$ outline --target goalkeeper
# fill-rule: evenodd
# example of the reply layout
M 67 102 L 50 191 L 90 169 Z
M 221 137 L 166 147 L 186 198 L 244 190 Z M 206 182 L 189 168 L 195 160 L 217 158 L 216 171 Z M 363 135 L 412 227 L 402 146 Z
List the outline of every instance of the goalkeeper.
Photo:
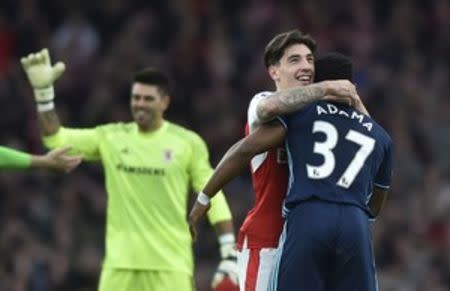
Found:
M 82 159 L 82 156 L 68 156 L 67 152 L 71 149 L 67 147 L 59 149 L 55 149 L 44 155 L 35 155 L 2 146 L 0 146 L 0 169 L 17 169 L 40 168 L 69 172 L 81 163 Z
M 192 241 L 187 222 L 187 204 L 189 190 L 200 191 L 212 173 L 206 143 L 195 133 L 164 119 L 164 113 L 169 106 L 171 89 L 167 77 L 159 71 L 149 68 L 135 74 L 131 85 L 130 109 L 134 121 L 127 123 L 112 123 L 84 129 L 62 127 L 55 110 L 53 84 L 64 73 L 65 67 L 61 61 L 52 67 L 48 51 L 44 49 L 21 59 L 23 67 L 32 86 L 37 104 L 38 118 L 44 144 L 50 148 L 69 145 L 82 154 L 85 160 L 101 161 L 105 172 L 105 181 L 108 197 L 106 235 L 106 251 L 99 286 L 99 291 L 122 290 L 194 290 Z M 236 279 L 236 257 L 234 232 L 230 212 L 223 193 L 212 200 L 211 210 L 208 216 L 218 235 L 223 260 L 213 281 L 215 286 L 224 273 Z

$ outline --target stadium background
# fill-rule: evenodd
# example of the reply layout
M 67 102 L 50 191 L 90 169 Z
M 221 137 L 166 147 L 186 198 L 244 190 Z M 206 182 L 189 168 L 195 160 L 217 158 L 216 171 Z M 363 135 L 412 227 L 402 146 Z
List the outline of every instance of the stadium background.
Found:
M 211 151 L 211 160 L 214 166 L 228 147 L 242 136 L 246 106 L 255 92 L 272 88 L 262 62 L 264 44 L 276 33 L 297 27 L 315 37 L 318 43 L 318 54 L 336 50 L 352 56 L 355 63 L 355 80 L 360 94 L 375 119 L 388 129 L 396 144 L 396 165 L 391 196 L 375 228 L 376 254 L 381 291 L 450 291 L 450 97 L 450 1 L 442 0 L 415 1 L 363 0 L 246 1 L 238 0 L 209 1 L 205 0 L 143 1 L 113 0 L 103 1 L 67 0 L 2 0 L 0 4 L 0 144 L 34 152 L 43 152 L 38 133 L 32 93 L 19 64 L 19 57 L 44 47 L 49 47 L 54 60 L 64 60 L 68 66 L 66 73 L 56 86 L 56 104 L 64 125 L 90 126 L 111 121 L 130 119 L 128 103 L 129 79 L 132 72 L 152 64 L 170 72 L 176 88 L 168 117 L 195 130 L 205 138 Z M 105 204 L 102 170 L 98 165 L 85 164 L 70 175 L 63 176 L 43 171 L 0 172 L 0 291 L 95 290 L 103 251 Z M 206 290 L 218 257 L 215 238 L 206 223 L 201 228 L 201 242 L 195 246 L 197 266 L 196 275 L 199 291 Z M 229 184 L 226 190 L 238 227 L 253 201 L 248 173 Z

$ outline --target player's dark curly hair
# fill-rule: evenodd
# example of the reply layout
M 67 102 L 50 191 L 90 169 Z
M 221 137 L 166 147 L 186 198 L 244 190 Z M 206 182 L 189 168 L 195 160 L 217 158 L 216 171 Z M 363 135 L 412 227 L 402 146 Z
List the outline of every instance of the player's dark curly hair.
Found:
M 147 67 L 142 70 L 137 72 L 133 76 L 133 80 L 132 78 L 133 83 L 141 83 L 143 84 L 157 86 L 163 95 L 171 95 L 171 86 L 169 77 L 163 72 L 155 68 L 151 67 Z
M 344 79 L 352 81 L 353 79 L 353 69 L 352 62 L 350 58 L 342 54 L 335 52 L 329 53 L 320 57 L 315 60 L 315 82 L 318 82 L 326 80 L 331 80 Z
M 286 49 L 291 46 L 295 44 L 304 44 L 314 53 L 316 49 L 316 43 L 314 39 L 310 35 L 302 33 L 299 29 L 296 29 L 289 31 L 276 35 L 267 45 L 264 52 L 264 61 L 266 68 L 272 65 L 278 64 L 280 60 L 283 56 Z

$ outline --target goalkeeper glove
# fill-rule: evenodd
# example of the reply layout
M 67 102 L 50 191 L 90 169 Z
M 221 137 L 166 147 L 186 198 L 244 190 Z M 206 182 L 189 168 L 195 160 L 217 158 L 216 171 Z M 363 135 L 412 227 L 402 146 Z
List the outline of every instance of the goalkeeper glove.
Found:
M 39 111 L 47 111 L 53 109 L 54 105 L 53 104 L 54 94 L 53 83 L 62 75 L 65 70 L 65 65 L 61 61 L 52 66 L 48 50 L 44 49 L 36 53 L 32 53 L 25 57 L 21 58 L 21 63 L 23 68 L 34 91 L 34 96 L 37 103 Z
M 219 239 L 221 245 L 220 248 L 221 257 L 222 259 L 213 278 L 212 283 L 212 289 L 215 291 L 239 291 L 238 277 L 237 252 L 235 246 L 235 240 L 234 235 L 230 234 L 225 234 L 227 235 L 222 235 Z

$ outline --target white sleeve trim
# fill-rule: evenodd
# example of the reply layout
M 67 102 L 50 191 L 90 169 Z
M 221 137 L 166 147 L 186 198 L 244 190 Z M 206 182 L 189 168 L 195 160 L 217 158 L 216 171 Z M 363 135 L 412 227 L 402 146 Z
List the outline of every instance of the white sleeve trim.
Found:
M 255 130 L 261 122 L 257 114 L 257 110 L 256 109 L 259 102 L 274 93 L 266 90 L 255 95 L 250 102 L 248 109 L 247 115 L 247 119 L 249 128 L 249 134 L 255 131 Z M 268 156 L 267 152 L 265 152 L 254 156 L 251 160 L 251 169 L 254 174 L 264 162 Z
M 376 183 L 374 183 L 374 186 L 385 189 L 389 189 L 391 187 L 388 185 L 384 185 Z
M 287 129 L 288 128 L 287 125 L 283 119 L 279 116 L 277 116 L 276 119 L 277 120 L 281 123 L 283 127 Z
M 259 154 L 255 156 L 251 159 L 251 167 L 252 173 L 255 173 L 258 169 L 263 163 L 266 160 L 268 153 L 266 152 Z
M 256 111 L 259 102 L 273 94 L 273 92 L 268 91 L 264 91 L 255 95 L 250 102 L 248 109 L 247 115 L 247 119 L 250 133 L 255 130 L 258 124 L 262 123 L 257 114 L 257 109 Z

